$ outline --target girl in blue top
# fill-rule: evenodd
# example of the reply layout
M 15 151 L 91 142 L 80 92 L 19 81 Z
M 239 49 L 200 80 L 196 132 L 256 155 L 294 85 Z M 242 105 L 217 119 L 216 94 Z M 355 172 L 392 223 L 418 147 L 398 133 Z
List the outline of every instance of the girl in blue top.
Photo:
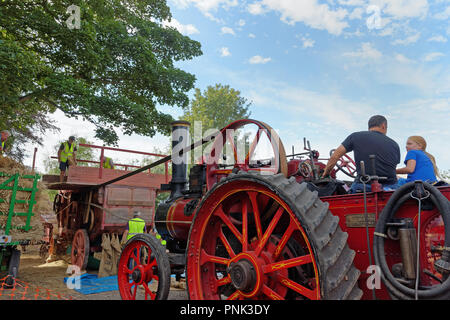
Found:
M 398 184 L 400 185 L 417 180 L 421 180 L 431 184 L 437 183 L 437 176 L 439 176 L 438 170 L 436 166 L 435 159 L 432 155 L 425 151 L 427 145 L 425 139 L 420 136 L 412 136 L 408 138 L 406 145 L 407 154 L 404 162 L 407 167 L 396 169 L 396 174 L 408 174 L 407 179 L 402 178 L 398 179 Z

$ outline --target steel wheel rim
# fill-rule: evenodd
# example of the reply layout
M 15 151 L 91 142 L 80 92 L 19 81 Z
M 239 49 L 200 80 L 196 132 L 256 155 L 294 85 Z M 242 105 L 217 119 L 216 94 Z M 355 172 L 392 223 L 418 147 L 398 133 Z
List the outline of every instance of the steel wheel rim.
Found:
M 155 300 L 156 298 L 159 278 L 158 273 L 156 257 L 152 257 L 152 251 L 149 245 L 142 241 L 138 240 L 132 242 L 124 248 L 119 261 L 118 275 L 119 289 L 121 296 L 123 300 L 138 300 L 143 297 L 144 300 Z
M 187 264 L 189 293 L 192 299 L 284 299 L 288 298 L 301 299 L 320 299 L 320 290 L 318 269 L 312 247 L 296 215 L 281 197 L 261 185 L 247 181 L 238 189 L 229 187 L 226 193 L 221 195 L 220 199 L 215 198 L 214 207 L 210 207 L 209 214 L 202 214 L 202 208 L 199 212 L 192 230 L 188 248 L 188 259 Z M 244 261 L 241 268 L 250 274 L 254 272 L 255 276 L 247 290 L 239 290 L 235 284 L 236 279 L 232 277 L 233 263 Z M 241 228 L 234 222 L 235 218 L 224 209 L 232 197 L 242 199 L 241 210 Z M 292 252 L 288 254 L 287 243 L 292 240 L 300 241 L 306 249 L 304 255 L 293 257 Z M 264 218 L 264 212 L 259 206 L 264 202 L 264 198 L 277 203 L 277 210 L 268 218 Z M 298 283 L 292 273 L 300 268 L 303 272 L 307 268 L 310 276 L 307 282 Z M 217 253 L 217 245 L 221 245 L 225 248 L 227 255 Z M 236 250 L 236 240 L 233 244 L 233 235 L 240 243 L 241 251 Z M 228 296 L 224 295 L 225 287 L 231 288 Z M 244 267 L 248 264 L 252 266 L 254 270 L 249 273 L 250 267 Z M 247 281 L 249 276 L 245 275 L 243 282 Z M 251 227 L 250 220 L 254 223 L 255 227 Z M 290 254 L 291 258 L 284 258 Z M 248 200 L 244 199 L 247 194 Z

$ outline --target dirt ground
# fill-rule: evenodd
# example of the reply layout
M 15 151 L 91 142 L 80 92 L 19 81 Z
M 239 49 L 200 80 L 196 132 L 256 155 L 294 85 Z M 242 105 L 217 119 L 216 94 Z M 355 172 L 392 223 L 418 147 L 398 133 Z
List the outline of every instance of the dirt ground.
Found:
M 0 300 L 11 300 L 11 293 L 15 294 L 14 299 L 21 299 L 24 295 L 24 287 L 28 287 L 25 295 L 26 299 L 35 300 L 35 294 L 39 289 L 40 295 L 37 300 L 45 299 L 54 300 L 68 299 L 79 300 L 122 300 L 118 291 L 110 291 L 101 293 L 84 295 L 72 289 L 69 289 L 63 279 L 69 276 L 66 272 L 70 261 L 70 256 L 63 257 L 63 259 L 47 263 L 39 256 L 39 246 L 28 246 L 25 252 L 22 252 L 20 262 L 18 279 L 15 291 L 7 290 L 0 291 Z M 173 279 L 168 299 L 171 300 L 187 300 L 187 294 L 185 287 L 184 280 L 178 282 Z M 97 270 L 86 270 L 91 274 L 97 274 Z

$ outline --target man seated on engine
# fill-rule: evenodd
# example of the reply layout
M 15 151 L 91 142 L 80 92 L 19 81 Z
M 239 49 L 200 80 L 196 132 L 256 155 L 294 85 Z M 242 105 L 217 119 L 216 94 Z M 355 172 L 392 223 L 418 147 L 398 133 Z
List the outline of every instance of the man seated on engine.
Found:
M 360 181 L 361 173 L 360 161 L 364 161 L 366 170 L 366 174 L 372 174 L 372 167 L 369 156 L 376 155 L 375 162 L 376 174 L 380 177 L 385 177 L 388 179 L 380 181 L 384 190 L 392 190 L 398 187 L 396 173 L 396 167 L 400 160 L 400 150 L 398 144 L 393 140 L 386 136 L 387 130 L 387 120 L 384 116 L 376 115 L 370 118 L 368 122 L 368 131 L 355 132 L 349 135 L 335 151 L 331 156 L 323 172 L 322 177 L 328 176 L 331 171 L 342 156 L 348 152 L 353 151 L 356 164 L 357 176 L 351 187 L 350 193 L 362 192 L 363 186 Z M 366 190 L 371 191 L 369 183 Z

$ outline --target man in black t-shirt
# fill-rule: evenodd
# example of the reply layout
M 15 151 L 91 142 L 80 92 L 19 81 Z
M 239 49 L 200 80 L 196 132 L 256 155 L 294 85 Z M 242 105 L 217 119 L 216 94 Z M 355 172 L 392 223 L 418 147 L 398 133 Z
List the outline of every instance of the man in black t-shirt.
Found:
M 361 174 L 360 161 L 364 161 L 366 170 L 366 174 L 373 174 L 372 170 L 372 166 L 369 155 L 376 155 L 375 162 L 376 174 L 381 177 L 387 177 L 387 180 L 380 181 L 385 190 L 394 189 L 397 187 L 396 167 L 400 160 L 400 150 L 398 144 L 393 140 L 386 136 L 387 130 L 387 122 L 386 118 L 380 115 L 375 115 L 369 119 L 368 124 L 369 130 L 357 132 L 350 134 L 334 152 L 330 158 L 323 173 L 323 177 L 327 176 L 339 159 L 341 157 L 348 152 L 353 151 L 358 175 L 355 181 L 352 185 L 352 193 L 356 192 L 361 187 L 360 178 Z M 367 190 L 370 191 L 369 185 Z

